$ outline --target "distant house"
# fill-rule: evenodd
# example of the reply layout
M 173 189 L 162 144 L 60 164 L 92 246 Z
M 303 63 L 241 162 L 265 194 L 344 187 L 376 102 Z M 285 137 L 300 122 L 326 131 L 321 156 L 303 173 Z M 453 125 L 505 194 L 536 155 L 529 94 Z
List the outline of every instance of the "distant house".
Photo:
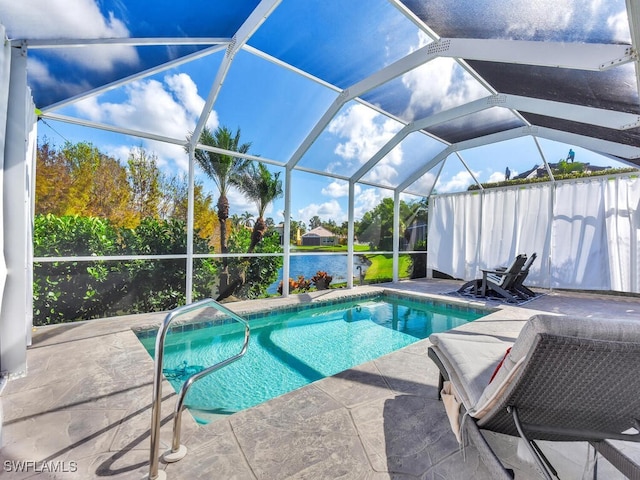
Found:
M 338 239 L 335 234 L 323 227 L 317 227 L 302 235 L 302 246 L 330 246 L 338 244 Z

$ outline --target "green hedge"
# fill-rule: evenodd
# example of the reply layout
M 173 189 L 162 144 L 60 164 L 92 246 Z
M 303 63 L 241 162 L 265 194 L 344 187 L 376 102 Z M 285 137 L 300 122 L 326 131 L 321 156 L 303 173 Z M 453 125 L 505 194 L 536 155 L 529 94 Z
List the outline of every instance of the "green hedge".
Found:
M 169 310 L 185 303 L 186 263 L 185 259 L 166 260 L 98 261 L 62 261 L 34 263 L 34 325 L 42 325 L 105 317 L 114 315 Z M 34 220 L 34 256 L 39 257 L 129 255 L 157 255 L 186 252 L 186 225 L 183 221 L 144 219 L 136 229 L 115 228 L 108 220 L 76 216 L 57 216 L 48 214 L 36 216 Z M 217 277 L 217 267 L 212 259 L 200 259 L 193 281 L 193 299 L 211 297 L 211 289 Z M 209 252 L 207 241 L 195 235 L 193 249 L 197 252 Z

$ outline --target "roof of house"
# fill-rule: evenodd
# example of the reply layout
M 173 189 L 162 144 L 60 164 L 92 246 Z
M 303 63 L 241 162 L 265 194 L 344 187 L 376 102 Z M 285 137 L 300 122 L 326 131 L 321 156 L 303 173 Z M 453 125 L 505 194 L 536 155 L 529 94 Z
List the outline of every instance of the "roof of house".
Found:
M 323 227 L 319 226 L 302 235 L 302 237 L 308 237 L 312 236 L 317 237 L 335 237 L 335 234 L 327 229 Z

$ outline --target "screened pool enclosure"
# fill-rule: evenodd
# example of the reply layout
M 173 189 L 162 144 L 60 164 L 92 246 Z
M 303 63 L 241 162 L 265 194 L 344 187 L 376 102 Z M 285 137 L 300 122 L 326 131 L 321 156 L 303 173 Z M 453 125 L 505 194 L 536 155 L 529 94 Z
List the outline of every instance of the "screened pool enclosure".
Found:
M 557 178 L 557 166 L 579 162 L 587 167 L 640 167 L 640 114 L 637 46 L 640 34 L 640 5 L 632 0 L 585 1 L 343 0 L 201 0 L 190 3 L 76 0 L 62 11 L 54 2 L 0 2 L 0 30 L 5 40 L 0 55 L 0 160 L 3 164 L 2 191 L 0 369 L 11 374 L 23 373 L 34 313 L 33 282 L 50 282 L 37 269 L 68 264 L 86 272 L 75 279 L 75 286 L 88 282 L 87 265 L 116 270 L 133 262 L 149 281 L 163 281 L 161 273 L 171 268 L 181 270 L 180 301 L 188 303 L 221 286 L 230 264 L 239 265 L 246 286 L 266 275 L 260 260 L 274 261 L 279 271 L 267 293 L 276 295 L 278 280 L 310 276 L 332 261 L 334 283 L 349 289 L 364 281 L 371 256 L 379 256 L 390 264 L 387 282 L 428 275 L 433 270 L 462 279 L 476 278 L 481 268 L 506 262 L 518 253 L 537 253 L 540 259 L 531 271 L 530 284 L 542 287 L 640 292 L 639 228 L 640 179 L 632 169 L 584 179 Z M 46 140 L 67 144 L 87 141 L 124 165 L 132 148 L 149 151 L 162 171 L 184 175 L 186 189 L 182 236 L 162 254 L 145 244 L 112 253 L 94 252 L 85 244 L 77 252 L 34 251 L 36 151 Z M 203 190 L 214 206 L 220 190 L 195 161 L 197 151 L 252 160 L 282 180 L 283 194 L 266 211 L 283 241 L 269 250 L 238 248 L 204 248 L 197 229 L 204 217 L 197 204 Z M 341 251 L 301 250 L 299 225 L 314 218 L 343 227 Z M 203 130 L 222 126 L 239 131 L 252 148 L 244 154 L 199 142 Z M 228 196 L 234 214 L 252 210 L 251 203 L 232 188 Z M 525 177 L 539 170 L 547 177 L 540 183 L 528 183 Z M 317 261 L 307 274 L 297 262 L 305 257 Z M 282 281 L 281 295 L 291 294 L 289 281 Z M 112 310 L 129 314 L 117 301 Z

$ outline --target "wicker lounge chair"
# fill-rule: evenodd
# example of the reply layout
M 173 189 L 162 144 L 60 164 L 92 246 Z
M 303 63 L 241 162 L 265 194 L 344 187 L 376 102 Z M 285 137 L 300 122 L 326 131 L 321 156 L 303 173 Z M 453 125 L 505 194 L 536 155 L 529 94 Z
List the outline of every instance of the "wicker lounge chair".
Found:
M 482 278 L 469 281 L 462 285 L 458 290 L 459 293 L 471 291 L 475 296 L 486 297 L 490 294 L 496 294 L 510 302 L 517 302 L 519 298 L 526 299 L 527 297 L 512 289 L 527 259 L 526 255 L 522 254 L 516 256 L 509 266 L 505 269 L 497 269 L 493 270 L 485 269 L 482 270 L 483 274 Z
M 428 353 L 439 368 L 442 395 L 455 433 L 464 431 L 477 448 L 484 462 L 495 478 L 512 478 L 512 473 L 504 467 L 484 439 L 481 429 L 522 438 L 544 476 L 550 479 L 554 471 L 533 440 L 566 441 L 588 441 L 628 478 L 640 478 L 640 467 L 619 454 L 609 440 L 640 442 L 640 359 L 640 322 L 629 320 L 605 320 L 547 315 L 533 317 L 526 323 L 516 341 L 510 344 L 489 336 L 453 331 L 431 335 Z M 454 419 L 458 412 L 460 421 Z

